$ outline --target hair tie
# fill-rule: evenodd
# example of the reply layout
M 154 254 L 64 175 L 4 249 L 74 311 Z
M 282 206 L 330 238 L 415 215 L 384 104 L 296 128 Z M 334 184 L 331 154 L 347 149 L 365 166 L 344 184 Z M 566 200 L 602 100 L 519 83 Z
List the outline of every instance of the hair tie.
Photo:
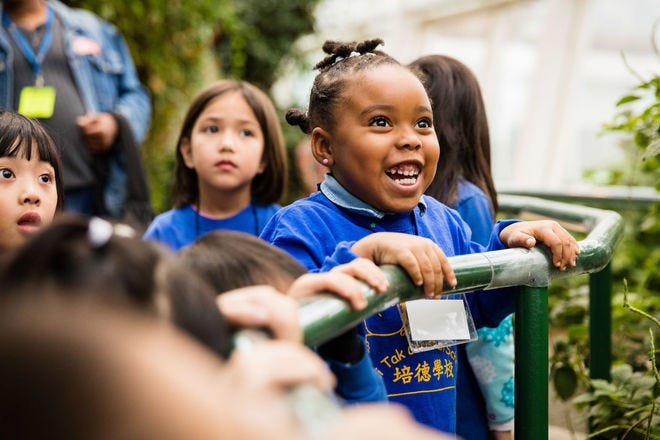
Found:
M 94 217 L 90 219 L 88 226 L 87 237 L 92 248 L 99 248 L 107 244 L 107 243 L 113 234 L 113 227 L 111 223 L 98 217 Z
M 109 241 L 113 235 L 126 238 L 132 238 L 136 235 L 135 231 L 131 226 L 121 223 L 113 224 L 99 217 L 92 217 L 89 222 L 87 236 L 92 248 L 99 248 L 105 246 Z
M 348 58 L 357 57 L 361 55 L 359 52 L 353 51 L 346 57 L 338 56 L 334 59 L 333 65 L 336 64 L 336 63 Z

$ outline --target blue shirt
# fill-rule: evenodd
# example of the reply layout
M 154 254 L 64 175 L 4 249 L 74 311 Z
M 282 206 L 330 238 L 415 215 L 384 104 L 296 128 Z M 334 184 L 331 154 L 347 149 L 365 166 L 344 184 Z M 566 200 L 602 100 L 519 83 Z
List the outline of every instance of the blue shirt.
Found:
M 283 208 L 275 214 L 260 236 L 288 252 L 311 271 L 326 271 L 337 265 L 349 262 L 357 257 L 350 249 L 353 244 L 370 233 L 384 231 L 414 234 L 431 239 L 442 248 L 447 256 L 481 252 L 485 247 L 470 241 L 471 231 L 456 211 L 429 197 L 423 196 L 415 210 L 403 213 L 386 213 L 369 206 L 349 193 L 329 174 L 321 186 L 321 191 Z M 409 408 L 418 421 L 446 432 L 455 432 L 456 396 L 455 392 L 457 363 L 455 347 L 416 353 L 410 353 L 397 307 L 391 307 L 365 320 L 361 330 L 366 340 L 373 364 L 384 379 L 389 399 L 403 404 Z M 495 325 L 515 309 L 515 297 L 510 289 L 492 290 L 483 295 L 472 293 L 465 294 L 476 326 Z M 501 222 L 493 231 L 488 250 L 503 249 L 498 237 L 499 233 L 510 222 Z
M 261 205 L 252 203 L 234 216 L 222 219 L 215 219 L 196 212 L 191 205 L 167 211 L 157 216 L 149 226 L 143 237 L 146 240 L 156 240 L 176 251 L 187 245 L 192 243 L 198 238 L 212 231 L 221 229 L 245 232 L 258 236 L 268 221 L 280 208 L 279 204 Z

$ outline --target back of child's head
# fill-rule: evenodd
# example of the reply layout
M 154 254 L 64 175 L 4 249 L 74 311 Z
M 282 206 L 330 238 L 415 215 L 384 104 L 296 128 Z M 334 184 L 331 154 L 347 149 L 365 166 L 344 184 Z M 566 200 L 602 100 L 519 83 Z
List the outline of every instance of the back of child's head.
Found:
M 287 253 L 272 245 L 250 234 L 234 231 L 218 230 L 200 237 L 197 241 L 181 250 L 178 255 L 184 267 L 191 269 L 200 275 L 215 288 L 217 294 L 233 289 L 263 284 L 275 287 L 282 291 L 286 291 L 291 283 L 308 270 Z
M 85 439 L 140 438 L 218 438 L 220 429 L 215 429 L 215 437 L 201 435 L 217 425 L 210 416 L 218 411 L 212 405 L 208 407 L 202 402 L 212 402 L 205 393 L 217 393 L 222 390 L 212 388 L 213 378 L 221 364 L 207 351 L 166 324 L 130 308 L 70 296 L 55 289 L 41 297 L 29 296 L 0 299 L 0 422 L 0 438 L 42 439 L 47 438 Z M 199 411 L 205 412 L 207 418 L 200 417 Z
M 158 243 L 142 241 L 128 225 L 114 224 L 98 218 L 63 216 L 34 236 L 9 257 L 0 271 L 0 283 L 3 297 L 35 295 L 57 288 L 71 296 L 90 296 L 113 302 L 127 303 L 149 314 L 160 316 L 173 322 L 221 355 L 226 354 L 229 347 L 227 329 L 214 300 L 214 291 L 200 278 L 187 273 L 177 266 L 174 254 Z
M 198 203 L 199 192 L 197 171 L 186 166 L 180 148 L 182 141 L 191 139 L 193 127 L 200 115 L 212 100 L 223 95 L 234 92 L 240 93 L 254 113 L 263 134 L 264 140 L 263 159 L 266 165 L 264 171 L 256 175 L 252 183 L 251 191 L 253 199 L 259 204 L 269 204 L 277 202 L 285 191 L 288 172 L 288 162 L 285 144 L 282 130 L 276 110 L 270 98 L 259 88 L 245 81 L 223 79 L 215 82 L 200 91 L 194 98 L 185 116 L 177 143 L 175 176 L 172 197 L 175 208 Z
M 480 87 L 476 76 L 465 64 L 454 58 L 443 55 L 427 55 L 419 58 L 410 64 L 411 69 L 418 74 L 426 89 L 434 110 L 434 126 L 442 151 L 435 178 L 425 192 L 452 207 L 458 196 L 457 189 L 458 179 L 463 178 L 476 185 L 490 197 L 494 212 L 497 212 L 497 198 L 490 170 L 490 138 L 486 111 Z
M 16 157 L 47 162 L 53 167 L 57 192 L 57 210 L 61 210 L 63 206 L 63 185 L 60 155 L 59 151 L 53 140 L 41 123 L 36 120 L 11 111 L 0 110 L 0 157 Z
M 298 110 L 290 109 L 286 115 L 287 122 L 291 125 L 297 125 L 305 134 L 310 134 L 314 127 L 319 127 L 329 130 L 333 127 L 337 106 L 341 101 L 345 86 L 345 82 L 353 78 L 357 73 L 386 64 L 400 65 L 399 62 L 384 52 L 375 49 L 384 42 L 380 39 L 371 39 L 360 43 L 354 42 L 348 42 L 326 41 L 321 49 L 328 55 L 314 67 L 320 71 L 315 78 L 311 91 L 306 114 Z

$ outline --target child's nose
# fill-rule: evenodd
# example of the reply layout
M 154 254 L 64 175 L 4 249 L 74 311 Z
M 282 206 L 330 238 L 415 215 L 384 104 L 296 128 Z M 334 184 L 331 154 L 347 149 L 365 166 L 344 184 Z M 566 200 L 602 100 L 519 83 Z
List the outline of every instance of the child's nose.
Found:
M 19 197 L 19 202 L 22 204 L 29 204 L 40 205 L 40 198 L 39 193 L 36 187 L 36 185 L 32 184 L 26 184 L 26 185 Z
M 221 137 L 220 142 L 220 151 L 234 151 L 235 145 L 235 140 L 233 135 L 229 134 L 226 134 Z
M 397 145 L 398 148 L 404 148 L 414 150 L 420 149 L 422 145 L 421 138 L 411 129 L 403 129 L 401 136 Z

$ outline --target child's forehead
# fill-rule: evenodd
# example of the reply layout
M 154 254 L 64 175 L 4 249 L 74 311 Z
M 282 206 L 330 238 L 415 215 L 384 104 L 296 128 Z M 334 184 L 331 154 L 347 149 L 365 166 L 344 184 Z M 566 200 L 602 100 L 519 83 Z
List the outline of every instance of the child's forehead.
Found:
M 344 91 L 344 97 L 347 102 L 362 102 L 371 98 L 380 99 L 392 99 L 397 100 L 403 96 L 409 97 L 416 97 L 415 101 L 420 101 L 415 105 L 430 106 L 427 93 L 418 77 L 413 74 L 409 69 L 404 66 L 391 64 L 379 66 L 372 69 L 365 70 L 355 75 L 354 81 L 348 83 Z M 398 105 L 404 103 L 397 101 Z

